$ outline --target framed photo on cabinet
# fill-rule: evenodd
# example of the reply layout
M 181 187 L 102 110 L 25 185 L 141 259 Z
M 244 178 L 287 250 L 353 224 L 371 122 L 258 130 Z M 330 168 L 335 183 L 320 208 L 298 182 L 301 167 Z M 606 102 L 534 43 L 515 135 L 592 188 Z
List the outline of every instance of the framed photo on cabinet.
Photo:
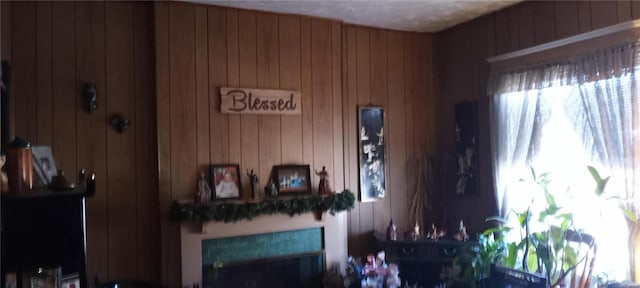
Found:
M 238 199 L 242 198 L 242 194 L 239 164 L 218 164 L 216 165 L 211 165 L 210 170 L 212 183 L 213 199 L 217 200 L 234 199 Z
M 293 195 L 308 194 L 312 194 L 311 186 L 310 169 L 310 165 L 279 165 L 273 167 L 273 182 L 278 190 L 278 195 L 281 196 Z

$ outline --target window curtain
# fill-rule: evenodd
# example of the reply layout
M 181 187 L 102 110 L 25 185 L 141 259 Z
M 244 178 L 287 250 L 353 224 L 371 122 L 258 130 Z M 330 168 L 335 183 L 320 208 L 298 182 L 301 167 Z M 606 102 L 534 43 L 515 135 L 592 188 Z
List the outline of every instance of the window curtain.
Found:
M 637 213 L 640 207 L 636 185 L 640 185 L 638 164 L 640 160 L 640 153 L 635 153 L 636 148 L 640 148 L 638 139 L 640 116 L 638 101 L 639 94 L 636 76 L 639 72 L 640 46 L 638 41 L 628 41 L 584 55 L 508 70 L 492 71 L 489 79 L 488 90 L 492 104 L 490 112 L 491 130 L 491 145 L 495 191 L 501 216 L 507 216 L 509 209 L 509 183 L 514 180 L 515 174 L 524 167 L 528 167 L 537 147 L 536 140 L 542 126 L 548 118 L 550 106 L 546 102 L 541 92 L 545 88 L 565 86 L 577 87 L 579 92 L 567 97 L 564 104 L 565 110 L 582 142 L 586 152 L 594 162 L 600 163 L 602 171 L 612 176 L 606 192 L 626 200 L 625 204 L 627 208 Z M 632 244 L 638 233 L 638 224 L 628 220 L 630 253 L 636 250 Z M 635 271 L 634 257 L 630 257 L 631 271 Z

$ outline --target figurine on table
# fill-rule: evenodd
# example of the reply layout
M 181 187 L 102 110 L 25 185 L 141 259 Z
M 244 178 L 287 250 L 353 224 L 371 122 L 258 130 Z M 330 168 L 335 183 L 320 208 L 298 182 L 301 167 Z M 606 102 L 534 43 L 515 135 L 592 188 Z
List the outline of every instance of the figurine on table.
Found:
M 459 241 L 467 241 L 469 238 L 466 227 L 465 227 L 462 219 L 461 221 L 460 219 L 458 232 L 454 235 L 454 239 L 458 240 Z
M 410 235 L 412 240 L 417 241 L 415 240 L 419 240 L 421 237 L 420 231 L 420 227 L 418 223 L 416 221 L 416 223 L 413 230 Z

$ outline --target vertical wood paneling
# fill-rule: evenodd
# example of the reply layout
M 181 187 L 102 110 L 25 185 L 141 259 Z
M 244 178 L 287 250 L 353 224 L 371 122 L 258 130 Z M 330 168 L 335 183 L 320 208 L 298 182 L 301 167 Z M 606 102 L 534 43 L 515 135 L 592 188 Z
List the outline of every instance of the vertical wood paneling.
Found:
M 590 1 L 591 5 L 591 29 L 597 29 L 616 24 L 618 23 L 618 14 L 617 1 Z
M 388 150 L 387 164 L 389 168 L 387 173 L 388 177 L 388 196 L 390 204 L 389 218 L 394 219 L 396 223 L 408 223 L 407 216 L 408 199 L 407 190 L 406 139 L 405 135 L 406 131 L 404 110 L 405 112 L 405 100 L 408 96 L 404 88 L 404 69 L 406 64 L 403 57 L 403 33 L 399 32 L 389 32 L 388 37 L 388 67 L 386 75 L 388 84 L 386 93 L 387 99 L 387 105 L 388 125 L 386 131 Z M 382 221 L 382 225 L 387 224 Z
M 208 37 L 208 18 L 207 7 L 198 5 L 195 9 L 195 63 L 196 67 L 195 72 L 196 90 L 196 131 L 197 135 L 196 139 L 198 172 L 207 174 L 211 156 L 209 143 L 210 139 L 210 119 L 209 88 Z
M 77 84 L 75 80 L 75 11 L 75 4 L 71 2 L 57 2 L 52 4 L 53 54 L 53 66 L 56 70 L 53 74 L 53 111 L 57 111 L 53 116 L 53 133 L 56 137 L 53 141 L 52 146 L 56 161 L 57 168 L 64 170 L 71 175 L 77 174 L 76 163 L 76 100 L 75 96 Z
M 313 109 L 313 135 L 314 143 L 320 144 L 314 146 L 313 155 L 313 161 L 310 168 L 320 170 L 324 165 L 329 174 L 333 176 L 333 123 L 332 119 L 333 115 L 332 111 L 333 107 L 332 88 L 332 59 L 331 51 L 332 31 L 331 22 L 315 19 L 313 19 L 311 25 L 311 33 L 312 37 L 311 42 L 312 90 L 313 99 L 312 103 Z M 318 177 L 312 172 L 312 183 L 314 187 L 318 181 Z
M 227 20 L 225 10 L 215 7 L 208 7 L 208 42 L 209 84 L 209 94 L 210 130 L 210 138 L 211 156 L 210 163 L 225 163 L 229 162 L 229 118 L 219 112 L 220 101 L 218 94 L 219 88 L 223 86 L 227 86 Z
M 342 76 L 342 64 L 341 59 L 342 55 L 342 24 L 333 21 L 332 26 L 331 50 L 332 76 L 332 80 L 331 84 L 333 97 L 332 101 L 333 107 L 332 106 L 333 138 L 333 178 L 332 189 L 339 192 L 345 190 L 344 179 L 344 157 L 343 120 L 342 115 L 343 111 Z
M 578 1 L 578 11 L 577 11 L 579 27 L 579 32 L 583 33 L 592 30 L 592 18 L 591 9 L 592 11 L 591 1 Z
M 533 20 L 535 21 L 534 32 L 535 30 L 534 44 L 540 44 L 552 41 L 555 37 L 556 31 L 555 20 L 557 19 L 555 13 L 555 3 L 547 1 L 541 1 L 539 2 L 532 2 L 533 10 Z
M 239 11 L 239 29 L 239 73 L 240 87 L 256 87 L 257 83 L 257 62 L 256 13 L 251 11 Z M 241 139 L 240 143 L 242 160 L 240 164 L 243 169 L 250 169 L 259 170 L 259 133 L 257 127 L 259 127 L 258 116 L 254 115 L 242 115 L 240 121 Z M 248 177 L 242 177 L 242 183 L 245 199 L 250 195 L 250 186 L 248 181 Z
M 534 44 L 534 32 L 535 34 L 534 26 L 533 9 L 530 9 L 531 6 L 526 6 L 522 5 L 517 7 L 516 11 L 517 11 L 518 24 L 519 24 L 517 31 L 518 39 L 518 49 L 531 46 Z M 465 27 L 471 27 L 469 26 L 462 26 Z
M 231 87 L 238 87 L 240 84 L 239 48 L 239 26 L 238 11 L 234 10 L 229 10 L 227 13 L 227 45 L 228 85 Z M 241 121 L 239 115 L 228 115 L 229 131 L 228 135 L 229 135 L 228 143 L 229 149 L 229 163 L 241 163 L 242 158 L 241 147 L 239 144 L 241 141 Z M 243 169 L 251 169 L 253 168 L 243 167 Z M 215 108 L 219 110 L 219 107 Z
M 634 1 L 626 0 L 618 0 L 617 2 L 616 0 L 617 6 L 617 17 L 618 23 L 620 23 L 632 20 L 632 15 L 631 2 L 635 2 Z
M 635 19 L 640 19 L 640 1 L 631 1 L 631 8 L 632 18 Z
M 176 247 L 180 246 L 179 227 L 175 224 L 168 221 L 167 217 L 172 198 L 171 171 L 171 113 L 170 72 L 169 57 L 170 53 L 169 44 L 169 2 L 154 3 L 156 62 L 155 66 L 156 70 L 156 104 L 157 126 L 163 129 L 157 129 L 158 169 L 159 205 L 161 218 L 160 223 L 161 247 L 161 272 L 163 284 L 173 287 L 181 285 L 180 274 L 174 272 L 180 269 L 180 253 Z
M 76 75 L 79 82 L 77 88 L 84 82 L 91 82 L 96 84 L 99 104 L 96 111 L 91 114 L 82 112 L 78 113 L 77 129 L 78 133 L 77 153 L 78 157 L 78 167 L 88 169 L 96 175 L 96 194 L 87 200 L 87 244 L 88 274 L 91 278 L 99 275 L 99 279 L 108 279 L 109 275 L 108 222 L 108 206 L 106 140 L 106 126 L 103 120 L 107 118 L 106 107 L 107 99 L 105 73 L 105 16 L 104 3 L 98 2 L 82 2 L 76 4 Z M 38 68 L 48 70 L 51 68 L 39 64 Z M 79 104 L 81 97 L 77 94 L 76 99 Z M 43 123 L 39 127 L 49 127 Z M 45 43 L 44 47 L 51 47 Z
M 170 86 L 171 100 L 171 165 L 175 169 L 171 169 L 171 177 L 172 197 L 178 197 L 189 198 L 194 192 L 197 174 L 192 172 L 197 168 L 197 133 L 196 126 L 195 63 L 195 33 L 194 29 L 195 21 L 195 6 L 181 3 L 170 3 L 169 18 L 172 24 L 169 28 L 169 40 L 170 48 L 169 68 L 171 72 L 171 82 Z
M 279 49 L 280 53 L 279 57 L 280 65 L 280 88 L 297 90 L 301 90 L 301 26 L 299 17 L 284 15 L 279 17 Z M 303 163 L 303 156 L 302 139 L 302 117 L 298 115 L 293 116 L 284 114 L 281 118 L 281 131 L 286 132 L 281 134 L 281 139 L 282 163 Z M 267 183 L 265 178 L 262 183 Z
M 137 200 L 135 196 L 136 182 L 135 172 L 136 166 L 135 160 L 136 156 L 135 150 L 129 147 L 135 147 L 135 132 L 139 127 L 132 125 L 125 134 L 120 134 L 112 129 L 107 130 L 107 155 L 110 161 L 107 166 L 107 184 L 110 190 L 108 198 L 109 214 L 109 269 L 110 277 L 117 279 L 126 279 L 137 278 L 137 262 L 132 260 L 131 255 L 136 255 L 137 251 L 136 241 L 132 241 L 137 234 L 136 222 L 131 220 L 136 218 Z M 107 110 L 122 113 L 131 119 L 135 119 L 134 54 L 133 14 L 132 3 L 105 3 L 105 15 L 107 24 L 105 29 L 106 49 L 106 89 L 108 94 L 106 104 Z M 54 5 L 54 20 L 56 15 Z M 65 14 L 59 17 L 69 17 Z
M 0 58 L 3 60 L 11 60 L 11 48 L 12 32 L 11 34 L 12 26 L 12 21 L 11 2 L 3 1 L 0 5 L 0 43 Z
M 52 145 L 53 141 L 53 99 L 52 90 L 53 86 L 52 79 L 52 44 L 52 9 L 51 2 L 37 2 L 37 9 L 36 45 L 37 53 L 36 59 L 37 77 L 36 79 L 37 83 L 37 129 L 36 138 L 32 140 L 39 145 Z
M 416 124 L 414 120 L 414 100 L 418 94 L 414 84 L 414 71 L 415 61 L 414 56 L 416 52 L 414 37 L 411 33 L 404 33 L 403 38 L 403 43 L 404 83 L 405 102 L 403 114 L 404 116 L 404 122 L 406 126 L 404 131 L 405 135 L 405 148 L 407 152 L 407 159 L 412 159 L 405 163 L 401 169 L 403 168 L 407 171 L 413 171 L 415 167 L 414 165 L 417 154 L 417 150 L 415 144 L 415 128 Z M 397 218 L 397 227 L 400 231 L 404 231 L 411 225 L 408 213 L 412 197 L 412 192 L 415 191 L 416 183 L 414 174 L 406 173 L 404 179 L 407 183 L 406 190 L 403 194 L 406 199 L 405 211 Z M 397 167 L 392 168 L 397 170 Z M 402 222 L 403 218 L 406 221 Z
M 371 49 L 370 36 L 370 29 L 359 27 L 356 30 L 356 90 L 357 95 L 356 97 L 358 106 L 371 105 L 371 70 L 370 53 Z M 371 249 L 370 245 L 370 236 L 369 231 L 373 231 L 374 225 L 373 203 L 361 203 L 359 207 L 360 221 L 360 229 L 359 234 L 360 240 L 360 247 L 361 251 L 367 251 Z M 359 162 L 356 163 L 357 171 L 359 171 Z M 358 136 L 356 136 L 356 148 L 358 144 Z M 358 120 L 357 108 L 355 116 Z
M 37 77 L 36 68 L 36 5 L 33 1 L 13 4 L 12 42 L 12 76 L 13 80 L 12 95 L 12 109 L 17 117 L 19 114 L 21 118 L 13 117 L 21 121 L 14 121 L 15 136 L 19 136 L 31 141 L 36 141 L 36 107 L 37 95 L 36 86 L 31 83 Z M 68 72 L 67 68 L 64 72 Z
M 280 88 L 280 72 L 279 59 L 280 55 L 279 44 L 279 20 L 277 15 L 268 13 L 258 13 L 256 18 L 257 34 L 257 88 L 276 89 Z M 260 115 L 258 118 L 258 139 L 260 139 L 258 151 L 259 151 L 259 166 L 254 168 L 250 167 L 246 167 L 246 169 L 257 169 L 259 179 L 267 179 L 273 166 L 281 163 L 282 157 L 281 136 L 281 116 L 277 115 Z
M 313 133 L 313 117 L 314 113 L 312 104 L 313 106 L 312 68 L 312 58 L 311 54 L 312 50 L 311 41 L 311 19 L 307 18 L 301 18 L 300 22 L 301 40 L 301 61 L 302 109 L 304 112 L 302 115 L 302 139 L 303 163 L 308 164 L 312 167 L 315 167 L 313 161 L 314 142 Z
M 574 1 L 557 1 L 552 3 L 556 4 L 555 5 L 555 21 L 556 25 L 555 29 L 557 38 L 562 38 L 571 36 L 579 33 L 578 8 L 578 2 Z
M 158 222 L 160 216 L 157 212 L 157 187 L 155 183 L 157 175 L 156 169 L 157 151 L 155 138 L 156 124 L 153 108 L 155 104 L 153 91 L 153 60 L 153 53 L 147 52 L 153 50 L 153 14 L 147 3 L 138 2 L 133 5 L 134 19 L 134 66 L 135 123 L 137 127 L 135 135 L 136 200 L 137 238 L 136 248 L 137 272 L 136 279 L 142 280 L 151 283 L 159 282 L 156 278 L 160 271 L 159 267 Z
M 389 113 L 387 105 L 388 104 L 387 75 L 388 70 L 387 31 L 376 29 L 370 32 L 370 95 L 372 104 L 382 106 L 386 110 L 384 122 L 385 127 L 388 127 Z M 387 194 L 385 198 L 373 203 L 373 223 L 375 231 L 385 231 L 390 217 L 391 203 L 391 198 L 390 189 L 392 183 L 386 182 Z M 386 181 L 389 181 L 390 174 L 389 163 L 387 161 L 386 173 L 387 177 Z M 384 151 L 388 161 L 389 151 Z M 391 130 L 387 129 L 383 132 L 387 133 Z
M 3 46 L 7 43 L 14 45 L 13 62 L 15 87 L 12 94 L 20 99 L 12 113 L 20 135 L 26 135 L 34 144 L 52 146 L 57 165 L 73 180 L 80 167 L 97 174 L 97 194 L 87 200 L 88 275 L 91 281 L 97 276 L 103 281 L 127 278 L 159 283 L 158 259 L 160 238 L 157 232 L 157 173 L 155 128 L 153 57 L 153 14 L 150 3 L 60 2 L 3 2 Z M 82 110 L 82 85 L 86 82 L 96 83 L 98 96 L 98 109 L 90 114 Z M 110 115 L 120 111 L 133 122 L 126 134 L 118 134 L 111 129 L 108 120 Z M 15 14 L 6 19 L 4 13 L 12 10 Z
M 346 85 L 346 107 L 344 108 L 347 112 L 344 114 L 348 123 L 347 128 L 344 132 L 347 136 L 347 140 L 345 144 L 347 167 L 350 177 L 347 182 L 347 187 L 352 187 L 354 193 L 359 193 L 359 188 L 358 177 L 359 173 L 358 154 L 358 133 L 354 132 L 358 130 L 357 113 L 357 107 L 358 103 L 357 94 L 357 40 L 357 31 L 355 27 L 351 26 L 347 26 L 345 33 L 347 34 L 345 42 L 346 48 L 346 59 L 343 61 L 347 61 L 345 87 Z M 352 254 L 364 250 L 360 242 L 360 211 L 361 203 L 357 200 L 354 204 L 354 208 L 349 214 L 348 235 L 349 250 Z

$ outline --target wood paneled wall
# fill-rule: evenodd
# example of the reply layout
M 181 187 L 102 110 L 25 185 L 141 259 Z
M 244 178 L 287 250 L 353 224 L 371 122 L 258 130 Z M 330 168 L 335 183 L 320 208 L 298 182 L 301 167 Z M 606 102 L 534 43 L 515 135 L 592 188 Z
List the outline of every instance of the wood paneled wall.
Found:
M 339 191 L 344 190 L 342 117 L 341 40 L 341 22 L 182 3 L 155 3 L 158 94 L 158 125 L 161 208 L 164 216 L 172 200 L 191 198 L 196 188 L 197 174 L 207 172 L 209 164 L 240 163 L 245 200 L 250 198 L 250 185 L 244 171 L 251 169 L 257 171 L 261 184 L 266 185 L 272 166 L 280 164 L 308 164 L 319 171 L 324 165 L 332 177 L 333 188 Z M 221 86 L 254 88 L 293 89 L 302 91 L 302 116 L 259 115 L 233 115 L 220 113 L 219 90 Z M 180 271 L 179 239 L 176 225 L 163 223 L 164 280 L 170 287 L 181 283 L 176 271 Z M 318 180 L 314 174 L 312 181 L 315 190 Z
M 456 197 L 453 186 L 440 192 L 449 194 L 445 208 L 447 217 L 448 227 L 454 227 L 459 219 L 465 219 L 471 233 L 479 232 L 486 226 L 484 219 L 497 213 L 493 188 L 489 141 L 488 108 L 488 98 L 486 94 L 486 84 L 489 73 L 489 66 L 485 58 L 522 49 L 635 19 L 640 18 L 640 1 L 527 1 L 441 32 L 435 35 L 435 49 L 436 93 L 438 97 L 439 123 L 438 127 L 439 149 L 444 154 L 453 152 L 454 138 L 454 104 L 461 101 L 479 100 L 479 131 L 480 167 L 478 175 L 479 194 Z
M 29 139 L 33 144 L 51 146 L 59 169 L 63 169 L 71 179 L 81 167 L 97 173 L 97 194 L 87 202 L 88 263 L 90 280 L 99 274 L 102 281 L 129 278 L 159 283 L 159 242 L 157 200 L 157 169 L 155 131 L 155 108 L 153 64 L 153 12 L 151 3 L 111 2 L 2 2 L 2 59 L 11 61 L 13 72 L 12 92 L 13 134 Z M 98 110 L 89 115 L 81 109 L 83 82 L 96 82 L 98 93 Z M 110 115 L 122 111 L 133 123 L 123 135 L 118 133 L 108 125 Z
M 357 107 L 365 105 L 377 105 L 385 108 L 385 134 L 387 173 L 387 194 L 384 200 L 368 203 L 357 202 L 354 209 L 349 214 L 349 253 L 356 255 L 364 255 L 371 252 L 371 231 L 385 232 L 390 220 L 394 219 L 400 234 L 411 226 L 408 213 L 412 194 L 415 188 L 415 175 L 412 171 L 418 155 L 431 155 L 435 150 L 436 106 L 432 91 L 432 35 L 350 26 L 345 26 L 343 30 L 343 56 L 344 98 L 345 108 L 344 112 L 345 158 L 345 173 L 346 185 L 354 191 L 358 191 L 359 179 L 358 144 L 359 136 Z
M 435 127 L 435 104 L 430 97 L 431 37 L 419 34 L 346 26 L 339 22 L 306 17 L 249 11 L 183 3 L 155 3 L 158 128 L 161 212 L 166 213 L 172 200 L 190 198 L 194 192 L 198 173 L 207 171 L 208 165 L 214 163 L 239 163 L 242 170 L 255 169 L 264 186 L 274 164 L 301 163 L 316 169 L 327 166 L 335 190 L 349 189 L 357 193 L 357 105 L 379 104 L 386 108 L 388 139 L 388 197 L 382 202 L 359 204 L 349 215 L 349 253 L 366 253 L 372 230 L 385 231 L 390 218 L 396 219 L 401 229 L 408 225 L 408 162 L 418 152 L 434 147 L 429 127 Z M 219 90 L 221 86 L 256 88 L 297 89 L 302 91 L 302 116 L 265 116 L 220 114 L 219 109 Z M 162 226 L 164 282 L 172 286 L 181 283 L 176 271 L 180 271 L 179 242 L 176 225 L 164 222 Z M 243 176 L 244 196 L 250 196 L 248 178 Z M 312 181 L 316 190 L 318 179 L 314 175 Z

